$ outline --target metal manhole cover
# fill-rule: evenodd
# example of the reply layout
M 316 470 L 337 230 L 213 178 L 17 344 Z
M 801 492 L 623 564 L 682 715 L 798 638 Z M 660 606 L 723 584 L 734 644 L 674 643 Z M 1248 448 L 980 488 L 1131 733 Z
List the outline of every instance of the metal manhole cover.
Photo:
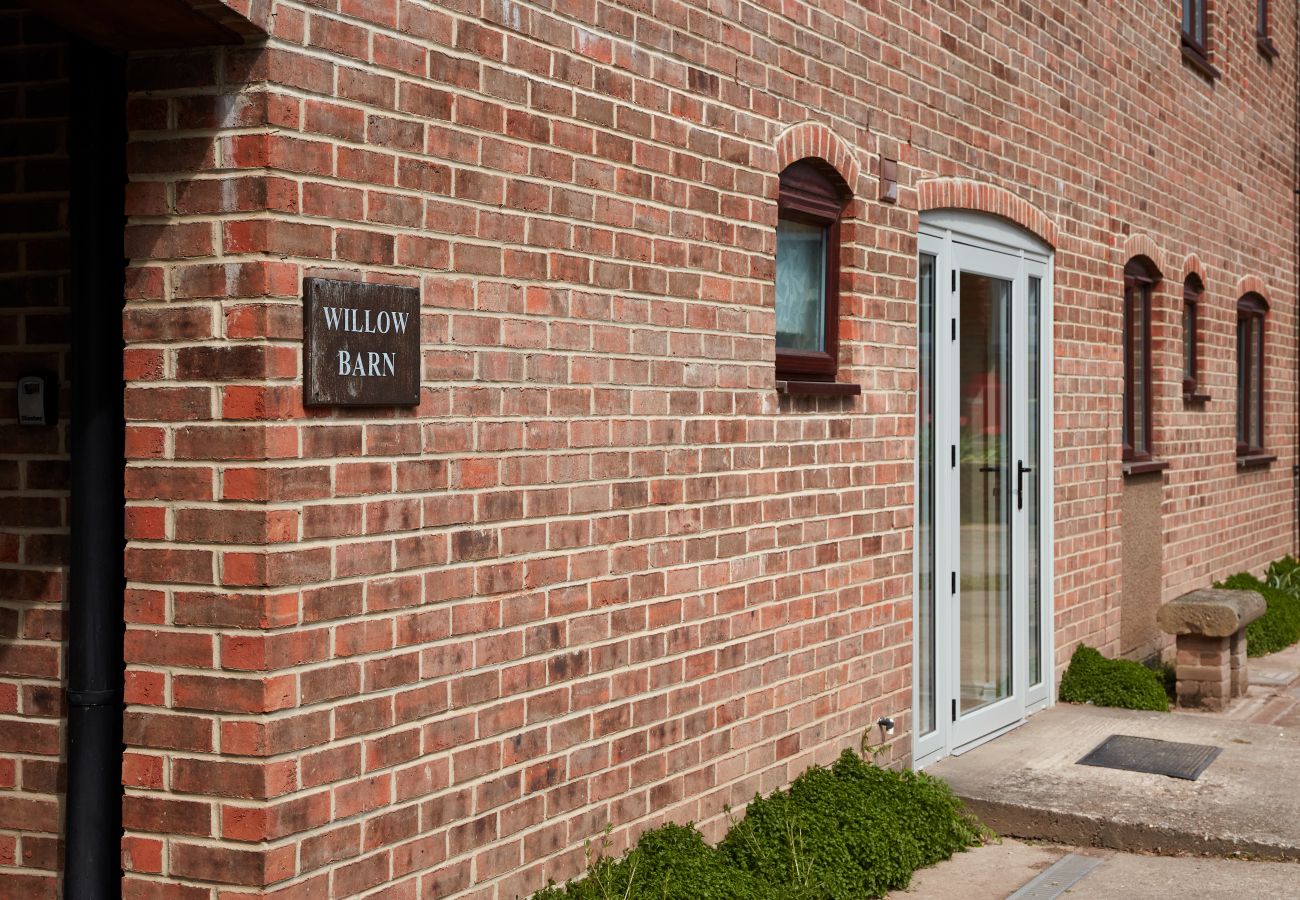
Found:
M 1213 746 L 1174 742 L 1126 735 L 1112 735 L 1079 760 L 1078 764 L 1169 776 L 1189 780 L 1196 780 L 1218 755 L 1222 748 Z

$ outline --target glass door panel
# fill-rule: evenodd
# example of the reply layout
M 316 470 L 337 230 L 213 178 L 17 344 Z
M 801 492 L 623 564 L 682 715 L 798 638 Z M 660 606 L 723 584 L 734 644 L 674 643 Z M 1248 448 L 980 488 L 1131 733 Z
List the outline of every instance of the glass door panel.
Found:
M 936 670 L 936 565 L 935 496 L 936 471 L 935 368 L 935 343 L 936 255 L 922 252 L 919 261 L 918 295 L 919 359 L 917 442 L 916 596 L 914 609 L 917 649 L 914 668 L 917 735 L 931 735 L 937 727 Z
M 1017 463 L 1017 504 L 1026 510 L 1027 549 L 1026 564 L 1027 573 L 1028 639 L 1027 643 L 1028 683 L 1032 688 L 1043 681 L 1042 624 L 1043 613 L 1042 564 L 1042 499 L 1038 481 L 1041 472 L 1042 420 L 1041 297 L 1042 279 L 1032 274 L 1028 280 L 1026 327 L 1026 366 L 1027 416 L 1024 461 Z
M 963 716 L 1009 697 L 1012 692 L 1012 548 L 1009 503 L 1013 488 L 1011 481 L 1011 319 L 1012 281 L 963 270 L 960 276 L 959 407 L 959 513 L 960 577 L 959 657 L 960 661 L 959 710 Z

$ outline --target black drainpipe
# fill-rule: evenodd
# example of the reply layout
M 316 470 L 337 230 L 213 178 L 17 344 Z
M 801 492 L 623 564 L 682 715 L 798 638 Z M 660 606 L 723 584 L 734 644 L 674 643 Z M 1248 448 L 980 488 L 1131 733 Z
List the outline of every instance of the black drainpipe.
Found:
M 121 806 L 124 556 L 124 446 L 122 313 L 124 290 L 125 77 L 123 61 L 89 44 L 74 41 L 68 45 L 72 103 L 67 145 L 70 159 L 71 328 L 70 519 L 69 624 L 67 677 L 68 727 L 64 896 L 70 900 L 118 898 L 121 891 Z

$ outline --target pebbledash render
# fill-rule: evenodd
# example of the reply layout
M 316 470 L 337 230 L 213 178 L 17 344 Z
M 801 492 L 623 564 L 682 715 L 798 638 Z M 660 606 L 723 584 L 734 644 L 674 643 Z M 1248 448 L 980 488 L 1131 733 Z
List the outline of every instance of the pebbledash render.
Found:
M 1297 550 L 1296 4 L 1236 0 L 1113 4 L 792 0 L 138 0 L 92 3 L 0 1 L 0 885 L 7 896 L 56 897 L 96 842 L 119 846 L 125 898 L 518 897 L 578 874 L 607 829 L 614 854 L 657 823 L 694 821 L 713 840 L 745 803 L 848 748 L 878 748 L 882 765 L 923 764 L 1012 726 L 1054 699 L 1056 679 L 1077 644 L 1140 660 L 1171 652 L 1154 619 L 1161 602 Z M 391 296 L 366 285 L 415 289 L 417 403 L 356 406 L 307 397 L 303 296 L 317 281 L 341 296 Z M 84 766 L 74 717 L 121 716 L 124 752 Z M 122 440 L 82 440 L 91 388 L 126 421 Z M 111 575 L 79 581 L 108 602 L 88 641 L 77 568 L 87 553 Z M 87 345 L 112 355 L 121 306 L 124 385 L 93 373 Z M 396 376 L 400 363 L 350 350 L 344 379 Z M 119 886 L 117 856 L 77 885 Z M 109 528 L 75 525 L 105 495 Z M 19 425 L 19 398 L 58 399 Z M 101 820 L 77 791 L 100 792 Z

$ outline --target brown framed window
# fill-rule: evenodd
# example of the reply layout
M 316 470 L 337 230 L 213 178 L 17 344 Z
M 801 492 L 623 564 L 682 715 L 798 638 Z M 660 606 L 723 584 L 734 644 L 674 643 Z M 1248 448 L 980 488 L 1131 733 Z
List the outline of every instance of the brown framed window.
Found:
M 840 252 L 841 219 L 849 192 L 832 168 L 821 160 L 805 159 L 792 164 L 781 173 L 776 248 L 776 379 L 797 382 L 834 382 L 838 363 Z
M 1239 458 L 1260 458 L 1265 456 L 1264 443 L 1264 394 L 1265 326 L 1268 307 L 1264 299 L 1257 293 L 1248 293 L 1238 300 L 1237 310 L 1237 451 Z
M 1160 273 L 1146 257 L 1134 257 L 1124 268 L 1123 331 L 1124 379 L 1123 435 L 1123 460 L 1127 463 L 1153 462 L 1151 334 L 1151 299 L 1153 290 L 1160 280 Z
M 1269 0 L 1257 0 L 1256 42 L 1259 50 L 1266 58 L 1272 59 L 1278 56 L 1278 51 L 1271 38 L 1270 19 L 1270 5 Z
M 1203 57 L 1208 56 L 1207 49 L 1207 0 L 1182 0 L 1182 10 L 1181 33 L 1183 44 L 1195 51 Z
M 1221 73 L 1209 60 L 1208 21 L 1207 12 L 1208 0 L 1183 0 L 1181 22 L 1181 49 L 1183 58 L 1205 77 L 1211 79 L 1217 79 Z
M 1204 401 L 1210 398 L 1201 390 L 1199 382 L 1200 306 L 1204 288 L 1199 276 L 1194 273 L 1187 276 L 1184 282 L 1183 297 L 1183 393 L 1186 401 Z

